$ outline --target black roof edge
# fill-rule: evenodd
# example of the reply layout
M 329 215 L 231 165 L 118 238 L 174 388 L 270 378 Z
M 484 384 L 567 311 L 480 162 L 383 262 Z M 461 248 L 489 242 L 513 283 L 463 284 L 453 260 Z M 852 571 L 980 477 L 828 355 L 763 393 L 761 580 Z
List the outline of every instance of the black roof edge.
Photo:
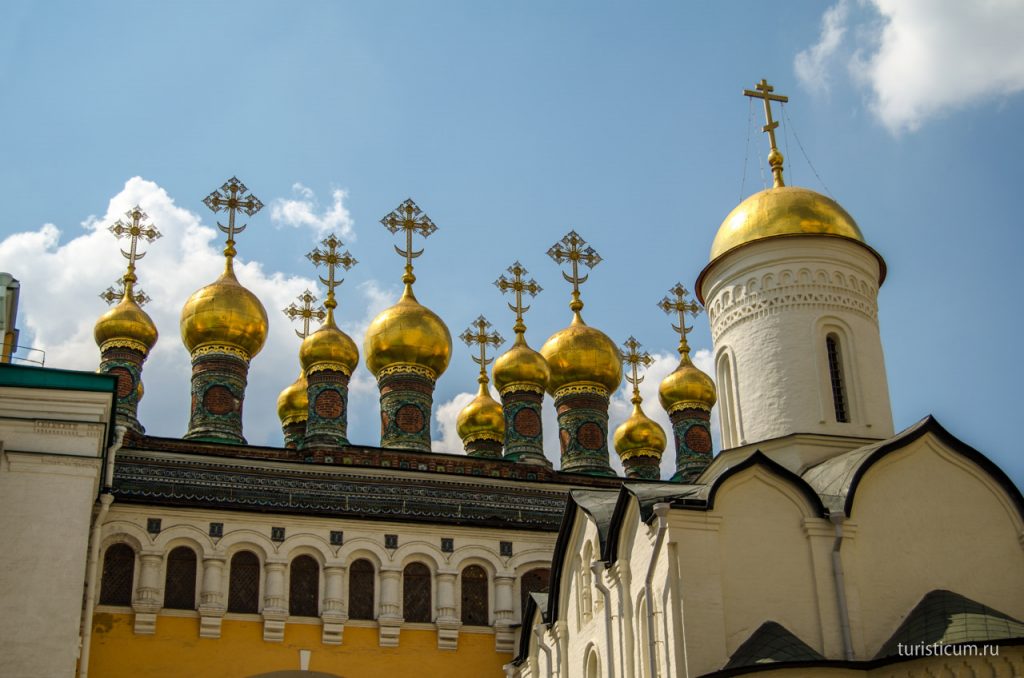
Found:
M 767 456 L 758 448 L 755 452 L 738 464 L 726 470 L 715 479 L 708 495 L 705 510 L 713 510 L 717 493 L 723 484 L 730 478 L 735 475 L 755 466 L 761 466 L 770 472 L 787 481 L 802 493 L 820 517 L 828 517 L 828 512 L 820 497 L 809 484 L 798 475 Z
M 527 596 L 526 607 L 522 615 L 523 622 L 519 625 L 520 639 L 518 651 L 511 661 L 513 665 L 520 666 L 526 661 L 529 655 L 530 639 L 533 629 L 532 621 L 535 614 L 538 610 L 538 606 L 536 600 L 531 596 Z M 549 596 L 549 606 L 551 598 Z
M 1024 520 L 1024 496 L 1005 472 L 983 454 L 957 438 L 944 428 L 933 415 L 929 414 L 917 423 L 883 444 L 858 466 L 850 483 L 844 506 L 844 510 L 847 516 L 851 516 L 856 492 L 865 473 L 877 462 L 893 451 L 904 448 L 908 444 L 917 440 L 926 434 L 931 433 L 956 452 L 967 458 L 982 468 L 1006 491 L 1015 505 L 1022 520 Z
M 572 529 L 579 506 L 570 492 L 566 502 L 566 506 L 553 550 L 549 583 L 547 611 L 544 616 L 549 623 L 557 620 L 558 599 L 560 592 L 560 580 L 566 553 Z
M 624 518 L 631 502 L 636 499 L 635 495 L 624 483 L 620 490 L 609 526 L 607 540 L 602 558 L 608 567 L 618 559 L 618 543 Z

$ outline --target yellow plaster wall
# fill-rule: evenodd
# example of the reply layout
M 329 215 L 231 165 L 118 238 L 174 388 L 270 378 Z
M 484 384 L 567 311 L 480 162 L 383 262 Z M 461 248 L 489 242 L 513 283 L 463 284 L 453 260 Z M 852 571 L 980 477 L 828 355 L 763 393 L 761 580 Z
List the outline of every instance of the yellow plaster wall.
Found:
M 445 678 L 504 677 L 502 665 L 511 660 L 511 654 L 495 653 L 493 634 L 460 633 L 458 651 L 438 650 L 435 630 L 402 630 L 398 648 L 380 648 L 377 628 L 346 626 L 342 646 L 321 645 L 321 626 L 311 624 L 287 624 L 282 643 L 263 642 L 261 621 L 223 620 L 221 639 L 199 638 L 199 618 L 159 616 L 155 636 L 134 635 L 131 614 L 97 613 L 94 618 L 90 676 L 97 678 L 243 678 L 272 671 L 299 669 L 299 649 L 311 650 L 309 670 L 334 674 L 346 678 L 388 678 L 404 676 L 437 676 Z

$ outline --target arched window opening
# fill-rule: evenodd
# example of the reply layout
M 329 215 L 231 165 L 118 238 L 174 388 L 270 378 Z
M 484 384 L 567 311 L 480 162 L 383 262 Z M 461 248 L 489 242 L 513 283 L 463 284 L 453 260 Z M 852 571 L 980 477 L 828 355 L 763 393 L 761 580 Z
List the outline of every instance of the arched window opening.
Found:
M 548 592 L 549 586 L 550 572 L 550 568 L 536 568 L 527 572 L 522 576 L 520 584 L 521 592 L 521 614 L 525 613 L 527 602 L 531 593 L 544 593 Z
M 359 559 L 352 563 L 349 569 L 349 581 L 348 614 L 350 619 L 367 620 L 374 620 L 375 575 L 373 563 L 366 559 Z
M 829 369 L 829 374 L 833 398 L 836 421 L 842 423 L 849 422 L 849 416 L 846 392 L 841 362 L 841 357 L 838 339 L 834 334 L 829 334 L 826 338 L 826 346 Z
M 195 609 L 196 599 L 197 560 L 195 551 L 185 545 L 172 549 L 168 556 L 165 581 L 164 608 L 188 610 Z
M 315 559 L 307 555 L 300 555 L 291 562 L 289 585 L 289 614 L 293 616 L 315 617 L 319 615 L 319 566 Z
M 230 566 L 229 581 L 228 612 L 257 614 L 259 607 L 260 563 L 258 558 L 254 553 L 247 551 L 242 551 L 237 553 L 232 557 Z
M 128 544 L 120 543 L 111 546 L 107 549 L 104 557 L 101 582 L 100 604 L 124 606 L 131 605 L 134 572 L 135 552 Z
M 489 625 L 488 584 L 487 572 L 480 565 L 470 565 L 463 570 L 461 576 L 461 622 L 466 625 L 485 626 Z
M 600 678 L 600 669 L 598 655 L 596 650 L 592 649 L 588 654 L 586 665 L 585 674 L 586 678 Z
M 403 573 L 403 619 L 408 622 L 431 622 L 432 614 L 431 577 L 429 568 L 424 564 L 416 562 L 406 566 Z

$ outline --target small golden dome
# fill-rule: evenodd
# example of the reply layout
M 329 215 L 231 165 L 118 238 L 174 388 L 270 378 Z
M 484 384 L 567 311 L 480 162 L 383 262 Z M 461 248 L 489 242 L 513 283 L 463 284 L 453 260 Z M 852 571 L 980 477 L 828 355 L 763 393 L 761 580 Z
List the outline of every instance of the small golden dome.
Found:
M 150 317 L 134 300 L 129 289 L 120 302 L 101 316 L 96 323 L 94 329 L 94 339 L 102 352 L 108 345 L 123 345 L 139 349 L 144 354 L 148 354 L 158 339 L 158 330 Z
M 296 381 L 280 392 L 277 401 L 277 412 L 283 426 L 306 420 L 308 416 L 307 382 L 305 377 L 301 375 Z
M 809 189 L 801 187 L 784 186 L 771 188 L 752 195 L 739 204 L 725 219 L 719 229 L 713 242 L 710 258 L 714 260 L 729 251 L 752 241 L 779 236 L 815 234 L 846 238 L 864 244 L 864 238 L 854 219 L 834 200 Z
M 512 384 L 523 384 L 537 387 L 544 391 L 547 387 L 550 377 L 550 368 L 542 355 L 527 345 L 523 334 L 518 333 L 512 347 L 496 359 L 492 371 L 495 386 L 499 393 Z
M 452 342 L 448 328 L 438 315 L 419 303 L 413 294 L 411 287 L 407 285 L 404 293 L 398 303 L 382 312 L 372 321 L 365 336 L 364 347 L 366 366 L 374 376 L 388 366 L 401 363 L 419 366 L 430 370 L 436 379 L 446 370 L 451 356 Z
M 319 365 L 331 369 L 336 369 L 350 376 L 358 363 L 359 357 L 358 349 L 354 341 L 345 333 L 337 327 L 331 317 L 322 326 L 304 339 L 300 347 L 299 360 L 305 374 Z
M 586 325 L 577 312 L 570 325 L 554 334 L 545 342 L 540 351 L 550 369 L 548 392 L 553 395 L 566 385 L 587 382 L 600 385 L 610 394 L 618 388 L 622 378 L 622 367 L 621 356 L 614 342 L 601 331 Z
M 635 402 L 631 416 L 616 429 L 613 436 L 614 449 L 623 461 L 635 456 L 643 455 L 656 457 L 660 459 L 667 445 L 667 437 L 662 427 L 643 412 L 639 402 Z
M 501 405 L 492 398 L 487 388 L 486 381 L 482 381 L 477 395 L 459 414 L 457 418 L 457 433 L 464 443 L 483 439 L 503 442 L 505 430 L 504 414 Z
M 237 281 L 229 259 L 224 272 L 215 282 L 193 293 L 186 302 L 181 312 L 180 329 L 183 342 L 190 353 L 206 345 L 222 345 L 238 349 L 251 359 L 262 349 L 267 335 L 268 321 L 266 311 L 256 296 Z
M 676 410 L 691 407 L 710 410 L 717 400 L 715 385 L 709 376 L 693 365 L 688 355 L 684 353 L 679 366 L 662 381 L 659 387 L 659 399 L 664 409 L 670 413 Z

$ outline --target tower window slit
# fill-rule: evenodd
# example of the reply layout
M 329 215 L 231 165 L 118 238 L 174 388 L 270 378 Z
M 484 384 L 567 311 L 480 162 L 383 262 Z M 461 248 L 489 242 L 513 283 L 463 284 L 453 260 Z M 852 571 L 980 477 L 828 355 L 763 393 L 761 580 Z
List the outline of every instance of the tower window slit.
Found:
M 849 422 L 849 417 L 847 401 L 839 351 L 838 340 L 832 335 L 827 335 L 826 340 L 826 345 L 829 368 L 829 374 L 832 391 L 836 421 L 842 423 Z

